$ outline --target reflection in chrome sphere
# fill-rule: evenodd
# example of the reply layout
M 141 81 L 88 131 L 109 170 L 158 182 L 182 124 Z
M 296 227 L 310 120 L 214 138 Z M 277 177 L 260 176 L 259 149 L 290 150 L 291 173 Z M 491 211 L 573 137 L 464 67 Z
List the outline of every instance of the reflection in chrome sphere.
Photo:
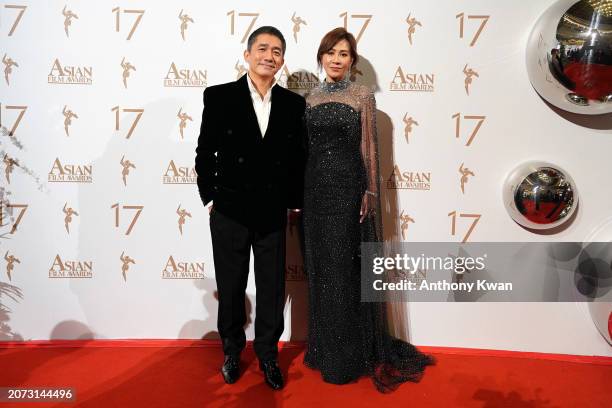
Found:
M 548 102 L 564 110 L 581 114 L 603 114 L 612 112 L 612 0 L 559 0 L 541 15 L 531 33 L 527 44 L 526 61 L 530 81 L 538 93 Z
M 518 167 L 510 173 L 504 185 L 503 197 L 505 206 L 512 219 L 519 224 L 527 228 L 541 230 L 555 228 L 568 220 L 576 209 L 578 202 L 578 195 L 574 182 L 568 174 L 554 165 L 542 162 L 529 162 Z

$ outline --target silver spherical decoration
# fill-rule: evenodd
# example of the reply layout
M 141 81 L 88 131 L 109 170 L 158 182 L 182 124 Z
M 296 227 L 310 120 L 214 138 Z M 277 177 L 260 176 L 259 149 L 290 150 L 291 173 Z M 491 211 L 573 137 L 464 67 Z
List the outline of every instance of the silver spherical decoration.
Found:
M 604 114 L 612 112 L 612 0 L 559 0 L 546 10 L 537 21 L 529 37 L 526 53 L 526 64 L 529 77 L 533 86 L 542 98 L 561 109 L 578 114 Z
M 529 162 L 521 165 L 512 171 L 508 176 L 504 184 L 503 197 L 505 207 L 513 220 L 526 228 L 538 230 L 555 228 L 570 219 L 578 204 L 578 195 L 574 182 L 568 174 L 557 166 L 549 163 L 541 162 Z

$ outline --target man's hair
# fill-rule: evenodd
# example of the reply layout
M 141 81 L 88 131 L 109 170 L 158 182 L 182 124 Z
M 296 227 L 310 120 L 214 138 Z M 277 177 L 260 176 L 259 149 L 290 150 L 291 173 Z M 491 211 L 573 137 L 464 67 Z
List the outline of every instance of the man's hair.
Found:
M 281 42 L 282 49 L 282 53 L 284 56 L 286 49 L 286 42 L 281 32 L 276 28 L 272 26 L 262 26 L 252 32 L 248 38 L 247 46 L 247 50 L 250 52 L 253 44 L 258 36 L 262 34 L 269 34 L 274 36 L 278 38 Z

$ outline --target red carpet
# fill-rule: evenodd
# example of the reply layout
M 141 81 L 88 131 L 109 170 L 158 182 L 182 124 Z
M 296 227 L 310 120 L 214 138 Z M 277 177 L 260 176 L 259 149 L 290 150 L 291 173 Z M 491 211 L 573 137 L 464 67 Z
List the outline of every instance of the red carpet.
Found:
M 71 403 L 0 403 L 0 407 L 152 407 L 338 407 L 468 407 L 493 408 L 612 407 L 612 358 L 557 355 L 427 347 L 419 348 L 436 356 L 437 366 L 428 367 L 421 383 L 405 383 L 396 392 L 386 395 L 379 394 L 367 378 L 354 384 L 335 386 L 322 382 L 319 374 L 303 365 L 303 344 L 284 344 L 280 356 L 280 365 L 287 377 L 287 385 L 281 392 L 274 392 L 264 384 L 251 347 L 243 353 L 243 366 L 247 370 L 235 385 L 225 385 L 218 371 L 223 358 L 218 342 L 197 341 L 88 341 L 68 342 L 29 342 L 24 346 L 0 345 L 0 387 L 72 387 L 77 391 L 76 401 Z
M 576 83 L 575 93 L 590 99 L 598 99 L 606 96 L 612 94 L 612 67 L 602 64 L 586 64 L 575 62 L 568 65 L 564 70 L 565 75 Z

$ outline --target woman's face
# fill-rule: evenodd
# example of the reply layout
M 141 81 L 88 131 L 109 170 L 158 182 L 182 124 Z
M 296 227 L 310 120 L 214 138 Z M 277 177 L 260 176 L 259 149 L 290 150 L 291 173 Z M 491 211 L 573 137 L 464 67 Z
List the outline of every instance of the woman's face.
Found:
M 347 40 L 341 40 L 332 47 L 327 53 L 323 54 L 321 60 L 328 79 L 335 82 L 343 79 L 352 66 L 353 60 L 350 51 L 350 46 Z

